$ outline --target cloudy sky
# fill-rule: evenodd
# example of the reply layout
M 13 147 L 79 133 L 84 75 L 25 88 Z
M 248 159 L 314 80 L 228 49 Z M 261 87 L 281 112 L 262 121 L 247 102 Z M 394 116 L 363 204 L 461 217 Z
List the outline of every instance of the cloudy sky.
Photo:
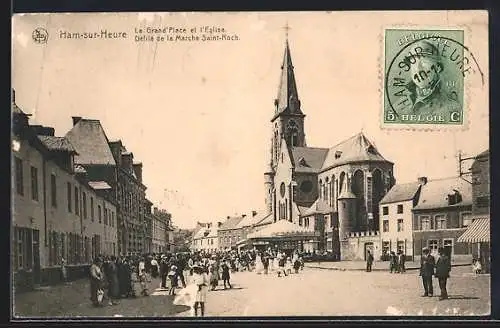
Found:
M 137 160 L 143 162 L 147 195 L 156 205 L 172 212 L 176 224 L 182 227 L 193 227 L 196 221 L 215 221 L 230 215 L 264 209 L 263 174 L 269 154 L 270 120 L 277 91 L 285 38 L 284 25 L 290 24 L 289 39 L 302 109 L 306 116 L 306 138 L 309 146 L 329 147 L 363 130 L 386 158 L 394 162 L 396 179 L 400 182 L 414 181 L 420 175 L 436 178 L 457 175 L 457 154 L 459 150 L 470 156 L 488 148 L 489 139 L 488 94 L 488 76 L 483 85 L 477 74 L 467 79 L 468 119 L 467 128 L 450 131 L 381 130 L 380 117 L 382 109 L 382 30 L 388 26 L 434 27 L 453 26 L 465 29 L 467 43 L 484 73 L 488 73 L 487 12 L 388 13 L 348 12 L 318 13 L 281 13 L 67 14 L 21 15 L 13 19 L 13 63 L 12 78 L 18 105 L 32 115 L 32 122 L 55 127 L 57 135 L 64 135 L 71 127 L 71 115 L 101 120 L 109 139 L 121 139 Z M 135 29 L 149 27 L 189 28 L 204 26 L 225 28 L 227 35 L 238 35 L 239 41 L 183 42 L 135 42 Z M 61 33 L 101 32 L 126 32 L 129 38 L 110 40 L 61 39 Z M 32 32 L 40 26 L 50 34 L 46 44 L 33 43 Z

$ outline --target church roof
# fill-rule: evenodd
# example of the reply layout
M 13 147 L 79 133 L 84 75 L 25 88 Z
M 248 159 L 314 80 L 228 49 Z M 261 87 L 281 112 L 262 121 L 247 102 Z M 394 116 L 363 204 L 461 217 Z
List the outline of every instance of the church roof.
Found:
M 274 222 L 274 218 L 272 214 L 273 213 L 268 213 L 259 221 L 254 224 L 257 226 L 261 226 L 273 223 Z
M 296 172 L 311 173 L 315 173 L 319 172 L 322 167 L 326 157 L 328 153 L 328 148 L 299 147 L 293 147 L 291 150 L 294 166 Z
M 322 170 L 341 165 L 354 162 L 369 161 L 388 162 L 378 151 L 371 141 L 361 132 L 329 149 L 328 153 L 322 167 Z
M 116 165 L 115 161 L 110 148 L 108 139 L 102 126 L 99 120 L 84 119 L 80 119 L 66 135 L 66 136 L 79 154 L 75 158 L 75 163 L 85 165 Z
M 300 109 L 300 105 L 294 73 L 294 68 L 292 62 L 289 44 L 287 39 L 285 46 L 283 61 L 281 68 L 281 73 L 277 97 L 275 101 L 276 109 L 275 115 L 273 119 L 281 113 L 285 113 L 294 115 L 304 115 Z
M 405 201 L 413 199 L 417 193 L 421 184 L 418 182 L 413 182 L 409 183 L 397 184 L 390 189 L 388 193 L 384 196 L 380 202 L 380 204 L 387 204 L 397 202 Z

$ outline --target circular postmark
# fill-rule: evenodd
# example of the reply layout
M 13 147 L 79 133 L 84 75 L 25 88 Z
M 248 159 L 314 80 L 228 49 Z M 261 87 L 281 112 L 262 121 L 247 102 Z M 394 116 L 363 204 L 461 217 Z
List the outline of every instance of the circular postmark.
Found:
M 42 44 L 46 43 L 48 39 L 48 33 L 46 29 L 40 27 L 33 30 L 32 34 L 32 38 L 35 43 Z
M 463 31 L 437 31 L 433 33 L 426 32 L 416 36 L 412 41 L 401 37 L 404 31 L 388 40 L 386 33 L 386 67 L 384 79 L 384 123 L 420 124 L 443 124 L 460 125 L 464 123 L 464 111 L 466 99 L 465 91 L 465 80 L 468 76 L 479 73 L 483 79 L 483 74 L 475 58 L 468 48 L 463 43 Z

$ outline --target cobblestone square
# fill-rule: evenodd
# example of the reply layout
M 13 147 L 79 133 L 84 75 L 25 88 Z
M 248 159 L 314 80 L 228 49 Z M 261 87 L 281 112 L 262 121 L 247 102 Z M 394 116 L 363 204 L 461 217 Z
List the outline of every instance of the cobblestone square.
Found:
M 490 311 L 490 275 L 472 275 L 468 267 L 453 268 L 448 286 L 450 299 L 439 302 L 439 289 L 435 281 L 435 297 L 421 297 L 422 292 L 421 281 L 417 271 L 411 271 L 404 274 L 392 274 L 386 271 L 365 272 L 361 271 L 339 271 L 315 269 L 306 267 L 302 272 L 285 277 L 278 277 L 275 273 L 260 275 L 253 272 L 237 272 L 232 275 L 233 288 L 224 290 L 221 283 L 217 290 L 208 293 L 206 308 L 206 316 L 220 317 L 225 316 L 377 316 L 468 315 L 487 315 Z M 188 317 L 192 315 L 188 306 L 172 305 L 173 297 L 153 291 L 159 287 L 159 280 L 153 280 L 150 285 L 150 292 L 157 295 L 121 300 L 119 305 L 94 308 L 90 306 L 87 281 L 81 280 L 67 285 L 59 285 L 46 290 L 27 293 L 16 296 L 15 314 L 19 316 L 68 317 Z

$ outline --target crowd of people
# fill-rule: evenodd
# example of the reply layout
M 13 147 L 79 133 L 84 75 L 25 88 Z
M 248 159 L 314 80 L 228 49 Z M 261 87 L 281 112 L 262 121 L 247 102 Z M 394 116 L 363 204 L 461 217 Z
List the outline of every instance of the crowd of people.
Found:
M 231 273 L 245 271 L 252 271 L 258 274 L 264 274 L 276 273 L 278 277 L 288 276 L 293 272 L 298 273 L 304 266 L 304 262 L 300 254 L 296 251 L 288 253 L 269 249 L 265 251 L 252 250 L 246 251 L 222 251 L 214 253 L 197 252 L 191 253 L 130 255 L 126 256 L 100 256 L 95 258 L 90 269 L 90 300 L 95 307 L 103 306 L 105 300 L 111 305 L 119 304 L 119 299 L 143 296 L 149 296 L 148 286 L 152 279 L 159 279 L 159 290 L 167 290 L 169 295 L 176 295 L 176 290 L 180 288 L 180 293 L 175 302 L 179 304 L 190 305 L 194 310 L 194 315 L 198 315 L 198 308 L 203 317 L 207 291 L 217 289 L 221 280 L 224 289 L 231 288 Z

